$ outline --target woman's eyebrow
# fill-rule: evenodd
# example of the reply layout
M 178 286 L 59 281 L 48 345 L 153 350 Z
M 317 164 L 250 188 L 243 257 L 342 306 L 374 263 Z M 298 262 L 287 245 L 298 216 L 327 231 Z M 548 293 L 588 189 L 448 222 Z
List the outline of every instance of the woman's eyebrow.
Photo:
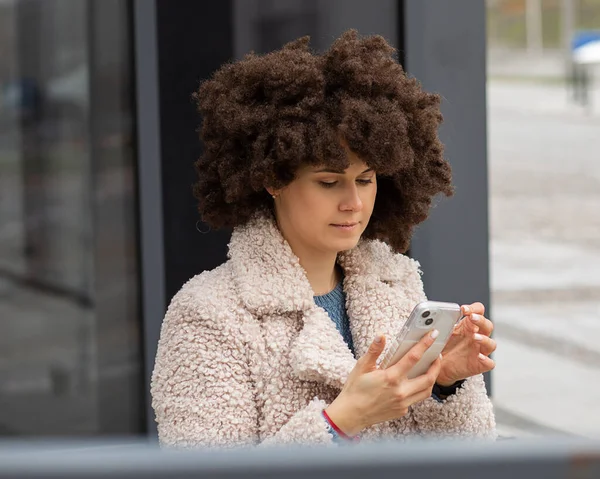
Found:
M 343 174 L 345 170 L 338 170 L 330 168 L 325 168 L 314 171 L 314 173 L 328 173 Z M 372 168 L 368 168 L 360 174 L 364 174 L 370 172 L 374 171 L 373 170 Z

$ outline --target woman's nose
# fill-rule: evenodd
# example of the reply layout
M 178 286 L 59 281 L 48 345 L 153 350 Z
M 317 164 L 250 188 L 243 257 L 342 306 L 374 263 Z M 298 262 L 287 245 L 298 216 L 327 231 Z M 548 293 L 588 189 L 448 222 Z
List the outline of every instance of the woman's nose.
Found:
M 340 209 L 344 211 L 359 211 L 363 208 L 363 204 L 359 194 L 358 188 L 354 185 L 348 188 L 345 192 L 345 196 L 341 204 Z

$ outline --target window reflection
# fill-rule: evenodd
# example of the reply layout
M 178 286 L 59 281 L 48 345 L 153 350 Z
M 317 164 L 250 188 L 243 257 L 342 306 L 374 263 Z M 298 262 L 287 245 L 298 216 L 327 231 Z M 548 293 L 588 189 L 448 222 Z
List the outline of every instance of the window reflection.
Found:
M 142 389 L 140 360 L 134 157 L 132 146 L 133 114 L 129 3 L 118 0 L 95 1 L 63 0 L 15 0 L 0 2 L 0 330 L 0 434 L 23 435 L 121 434 L 141 431 Z

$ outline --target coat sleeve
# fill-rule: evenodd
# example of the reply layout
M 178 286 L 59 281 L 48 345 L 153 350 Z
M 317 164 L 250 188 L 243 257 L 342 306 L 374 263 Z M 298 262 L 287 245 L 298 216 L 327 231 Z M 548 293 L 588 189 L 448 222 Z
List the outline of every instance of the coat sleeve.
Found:
M 295 413 L 279 431 L 259 431 L 259 414 L 247 354 L 246 343 L 239 324 L 232 313 L 233 308 L 210 306 L 211 301 L 203 301 L 183 288 L 173 299 L 163 320 L 151 385 L 152 404 L 158 426 L 159 443 L 163 446 L 182 448 L 209 447 L 232 447 L 262 444 L 303 443 L 334 444 L 321 414 L 321 410 L 327 405 L 317 398 Z M 268 438 L 263 442 L 262 437 Z
M 497 436 L 494 411 L 492 403 L 488 396 L 482 374 L 467 379 L 455 394 L 448 396 L 446 400 L 440 401 L 432 397 L 410 407 L 415 431 L 423 435 L 442 436 L 465 436 L 495 439 Z M 411 260 L 407 263 L 406 274 L 403 286 L 409 285 L 412 291 L 413 287 L 418 293 L 415 297 L 416 303 L 427 300 L 424 290 L 418 262 Z
M 483 375 L 478 375 L 467 379 L 455 394 L 449 395 L 446 400 L 439 401 L 432 397 L 412 406 L 412 413 L 417 431 L 424 435 L 438 436 L 469 437 L 496 439 L 497 435 L 493 406 L 487 394 Z

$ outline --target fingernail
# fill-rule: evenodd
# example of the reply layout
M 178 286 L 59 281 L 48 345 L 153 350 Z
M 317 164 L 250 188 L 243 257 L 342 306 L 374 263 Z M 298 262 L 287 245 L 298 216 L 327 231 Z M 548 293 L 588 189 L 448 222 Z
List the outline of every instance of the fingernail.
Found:
M 474 334 L 474 340 L 479 341 L 483 340 L 484 336 L 480 334 L 476 334 L 478 333 Z
M 476 314 L 474 314 L 471 316 L 471 320 L 474 322 L 478 322 L 480 320 L 480 316 Z
M 439 359 L 442 360 L 443 358 L 443 357 L 441 353 L 440 352 Z
M 380 343 L 382 342 L 382 337 L 383 336 L 379 335 L 375 337 L 374 342 L 379 344 Z
M 468 306 L 464 306 L 465 315 L 466 314 L 470 314 L 470 308 Z
M 483 361 L 484 360 L 486 359 L 486 356 L 481 353 L 480 352 L 478 356 L 479 358 L 479 359 Z
M 434 329 L 431 333 L 431 337 L 432 339 L 436 339 L 439 335 L 439 331 L 436 329 Z

